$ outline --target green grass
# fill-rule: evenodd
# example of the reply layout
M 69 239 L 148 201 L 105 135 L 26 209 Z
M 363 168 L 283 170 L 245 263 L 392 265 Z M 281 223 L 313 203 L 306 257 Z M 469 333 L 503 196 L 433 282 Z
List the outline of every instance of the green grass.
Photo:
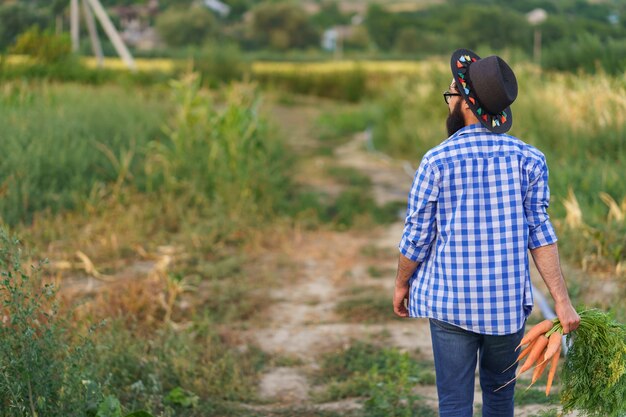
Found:
M 394 315 L 390 298 L 386 293 L 379 288 L 371 287 L 356 287 L 346 292 L 347 298 L 338 302 L 335 310 L 344 321 L 356 323 L 376 323 L 385 322 L 391 320 L 402 320 Z
M 558 395 L 555 394 L 548 396 L 545 395 L 545 389 L 537 388 L 531 388 L 528 390 L 526 390 L 526 385 L 519 384 L 516 386 L 515 397 L 515 402 L 516 406 L 521 406 L 531 404 L 554 405 L 559 405 L 559 400 Z
M 259 372 L 267 361 L 267 356 L 253 345 L 244 350 L 237 350 L 222 339 L 215 326 L 209 319 L 198 317 L 189 329 L 180 331 L 164 328 L 146 338 L 141 328 L 131 329 L 119 322 L 113 322 L 100 331 L 97 339 L 98 345 L 97 377 L 99 381 L 106 381 L 108 391 L 114 393 L 127 410 L 146 409 L 157 415 L 205 416 L 221 415 L 219 408 L 228 407 L 227 402 L 254 402 Z M 168 395 L 178 387 L 199 399 L 196 407 L 189 408 L 167 401 Z
M 3 127 L 3 139 L 0 144 L 0 151 L 4 156 L 0 165 L 3 194 L 0 204 L 0 216 L 4 222 L 13 225 L 31 220 L 34 213 L 44 210 L 56 211 L 75 208 L 93 192 L 100 183 L 124 183 L 131 180 L 140 186 L 145 179 L 143 164 L 146 143 L 161 136 L 161 129 L 168 110 L 167 104 L 158 93 L 141 90 L 130 94 L 116 86 L 92 87 L 69 84 L 59 85 L 15 81 L 5 84 L 0 92 L 0 123 Z
M 374 112 L 376 108 L 367 104 L 361 104 L 352 108 L 344 109 L 345 105 L 340 109 L 335 109 L 322 113 L 316 121 L 315 125 L 318 138 L 321 144 L 334 147 L 345 143 L 352 139 L 353 134 L 364 131 L 373 124 L 375 117 Z
M 417 384 L 434 384 L 432 365 L 425 364 L 394 348 L 384 348 L 364 342 L 354 342 L 347 349 L 329 354 L 322 358 L 321 367 L 315 378 L 316 383 L 325 385 L 325 390 L 315 398 L 321 402 L 338 400 L 343 398 L 356 397 L 365 398 L 364 416 L 408 416 L 412 415 L 429 416 L 437 414 L 422 404 L 418 397 L 411 393 L 411 388 Z

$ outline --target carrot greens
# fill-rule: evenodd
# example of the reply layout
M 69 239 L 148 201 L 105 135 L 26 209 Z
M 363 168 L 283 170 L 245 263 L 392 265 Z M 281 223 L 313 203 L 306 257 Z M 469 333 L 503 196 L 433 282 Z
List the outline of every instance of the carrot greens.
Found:
M 580 325 L 576 331 L 571 332 L 566 336 L 570 347 L 565 359 L 561 373 L 561 384 L 560 397 L 564 412 L 576 410 L 583 415 L 593 417 L 617 417 L 626 415 L 626 327 L 613 320 L 611 316 L 596 309 L 579 311 L 581 319 Z

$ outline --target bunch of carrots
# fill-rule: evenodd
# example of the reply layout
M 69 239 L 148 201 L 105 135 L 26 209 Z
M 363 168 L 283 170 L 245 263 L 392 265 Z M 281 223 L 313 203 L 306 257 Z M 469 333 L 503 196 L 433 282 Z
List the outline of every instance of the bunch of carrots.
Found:
M 566 335 L 569 348 L 562 367 L 560 397 L 564 413 L 576 410 L 589 417 L 626 417 L 626 326 L 614 320 L 611 315 L 596 309 L 579 308 L 578 313 L 581 319 L 579 327 Z M 545 393 L 549 395 L 559 360 L 563 336 L 563 328 L 557 318 L 553 320 L 545 320 L 536 325 L 524 336 L 518 348 L 523 348 L 513 366 L 526 358 L 517 375 L 500 389 L 516 380 L 520 375 L 534 367 L 530 387 L 537 381 L 546 368 L 550 366 Z
M 534 366 L 531 383 L 529 388 L 538 380 L 549 364 L 550 366 L 546 389 L 546 396 L 549 395 L 552 384 L 556 371 L 560 355 L 563 335 L 562 331 L 562 327 L 558 319 L 553 320 L 545 320 L 536 325 L 525 335 L 516 349 L 522 348 L 522 349 L 517 359 L 507 370 L 514 366 L 523 359 L 527 357 L 525 361 L 514 378 L 506 384 L 498 389 L 503 388 L 515 380 L 523 373 L 529 370 Z

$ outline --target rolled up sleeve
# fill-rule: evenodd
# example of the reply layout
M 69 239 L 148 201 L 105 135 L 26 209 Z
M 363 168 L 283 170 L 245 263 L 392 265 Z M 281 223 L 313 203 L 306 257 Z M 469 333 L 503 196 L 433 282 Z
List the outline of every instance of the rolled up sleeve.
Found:
M 428 255 L 431 246 L 437 232 L 436 223 L 437 197 L 439 193 L 438 176 L 435 170 L 429 165 L 428 160 L 424 157 L 415 175 L 414 179 L 408 199 L 407 213 L 402 238 L 398 246 L 401 253 L 407 258 L 415 262 L 422 262 Z
M 532 249 L 557 242 L 557 237 L 552 224 L 547 213 L 547 209 L 550 201 L 550 192 L 548 184 L 548 167 L 544 160 L 538 163 L 533 171 L 533 177 L 530 182 L 529 187 L 524 203 L 525 214 L 529 230 L 529 235 L 528 248 Z

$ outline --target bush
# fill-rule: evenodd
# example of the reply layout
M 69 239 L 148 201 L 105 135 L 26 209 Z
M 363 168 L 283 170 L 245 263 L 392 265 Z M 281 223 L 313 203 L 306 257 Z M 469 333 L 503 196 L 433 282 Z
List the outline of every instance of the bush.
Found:
M 3 2 L 0 6 L 0 49 L 4 50 L 15 42 L 19 34 L 23 32 L 34 25 L 41 26 L 45 26 L 48 19 L 45 14 L 37 10 L 29 4 L 23 4 L 26 2 Z
M 9 236 L 4 229 L 0 229 L 0 268 L 1 274 L 0 289 L 2 321 L 0 325 L 0 416 L 33 416 L 37 415 L 54 417 L 81 416 L 94 411 L 102 397 L 98 384 L 93 381 L 92 368 L 94 350 L 90 339 L 84 339 L 72 345 L 65 321 L 60 319 L 55 300 L 56 289 L 50 284 L 43 284 L 41 278 L 41 264 L 32 267 L 28 272 L 23 269 L 22 248 L 17 240 Z
M 36 62 L 42 64 L 53 64 L 67 61 L 71 56 L 71 44 L 70 40 L 67 36 L 57 35 L 47 32 L 41 32 L 37 25 L 19 36 L 15 44 L 10 51 L 10 53 L 27 55 L 33 57 Z
M 194 69 L 202 75 L 204 83 L 210 86 L 214 87 L 222 83 L 227 83 L 233 81 L 242 81 L 245 75 L 250 72 L 250 65 L 243 56 L 240 50 L 236 44 L 221 44 L 216 42 L 206 45 L 194 60 Z
M 267 121 L 259 113 L 259 96 L 255 87 L 248 84 L 234 84 L 227 88 L 224 106 L 217 106 L 207 91 L 201 89 L 198 74 L 193 74 L 173 84 L 177 110 L 173 124 L 167 132 L 169 140 L 162 142 L 153 141 L 147 167 L 152 179 L 152 188 L 190 197 L 192 204 L 209 209 L 211 213 L 225 216 L 232 221 L 225 224 L 237 224 L 239 219 L 251 222 L 274 215 L 280 207 L 289 191 L 289 161 L 280 142 L 272 138 Z
M 622 75 L 626 66 L 626 40 L 622 39 L 614 39 L 602 40 L 598 36 L 586 33 L 578 36 L 575 40 L 569 39 L 554 43 L 544 51 L 542 61 L 543 68 L 574 72 L 580 70 L 593 74 L 599 72 L 604 72 L 614 75 Z
M 171 8 L 158 15 L 156 22 L 156 27 L 158 32 L 166 43 L 170 46 L 174 46 L 199 45 L 205 42 L 209 37 L 217 32 L 217 22 L 213 15 L 204 6 L 193 6 L 195 7 Z
M 277 50 L 284 50 L 292 48 L 304 48 L 309 46 L 318 45 L 319 36 L 305 11 L 295 2 L 282 1 L 280 2 L 266 2 L 261 4 L 254 9 L 252 13 L 253 18 L 252 29 L 255 41 L 261 46 L 268 46 Z

